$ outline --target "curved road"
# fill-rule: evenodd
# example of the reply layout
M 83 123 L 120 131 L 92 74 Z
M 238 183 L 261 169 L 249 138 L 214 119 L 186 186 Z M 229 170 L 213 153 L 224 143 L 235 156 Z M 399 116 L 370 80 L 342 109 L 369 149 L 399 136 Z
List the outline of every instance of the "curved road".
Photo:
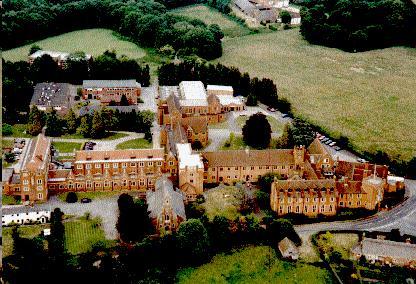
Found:
M 295 226 L 295 230 L 300 234 L 305 235 L 310 235 L 319 231 L 332 230 L 356 230 L 379 231 L 389 231 L 394 228 L 398 228 L 402 234 L 416 235 L 416 180 L 406 180 L 406 199 L 403 203 L 388 211 L 380 212 L 370 217 L 353 221 L 343 221 L 319 223 L 313 224 L 299 225 Z

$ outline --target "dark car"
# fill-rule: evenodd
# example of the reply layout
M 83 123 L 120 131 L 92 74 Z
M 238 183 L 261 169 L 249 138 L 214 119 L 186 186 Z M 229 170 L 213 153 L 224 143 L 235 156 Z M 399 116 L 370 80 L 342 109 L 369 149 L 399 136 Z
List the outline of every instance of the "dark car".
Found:
M 92 200 L 89 198 L 82 198 L 81 201 L 81 203 L 90 203 Z

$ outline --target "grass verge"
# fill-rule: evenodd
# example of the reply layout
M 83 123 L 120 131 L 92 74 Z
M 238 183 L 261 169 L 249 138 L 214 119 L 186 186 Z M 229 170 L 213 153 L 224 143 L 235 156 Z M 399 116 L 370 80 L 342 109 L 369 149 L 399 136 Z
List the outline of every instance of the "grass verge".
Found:
M 145 149 L 152 148 L 152 143 L 143 138 L 136 138 L 138 139 L 134 139 L 126 141 L 121 143 L 116 146 L 116 149 Z

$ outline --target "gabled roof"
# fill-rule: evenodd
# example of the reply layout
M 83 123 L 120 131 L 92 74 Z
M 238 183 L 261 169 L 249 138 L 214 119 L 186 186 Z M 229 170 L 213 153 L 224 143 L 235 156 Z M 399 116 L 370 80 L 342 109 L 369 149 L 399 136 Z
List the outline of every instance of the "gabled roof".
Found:
M 46 137 L 42 134 L 39 134 L 30 145 L 27 153 L 24 159 L 23 163 L 22 170 L 26 170 L 33 171 L 39 170 L 46 169 L 50 151 L 51 142 L 50 138 Z
M 404 259 L 410 261 L 416 261 L 416 244 L 411 244 L 402 242 L 398 242 L 387 240 L 365 238 L 363 241 L 352 249 L 353 252 L 358 254 L 375 256 L 382 257 L 390 257 L 396 259 Z
M 190 117 L 182 118 L 182 124 L 185 128 L 186 129 L 187 127 L 191 127 L 196 134 L 204 132 L 206 133 L 208 130 L 208 123 L 207 116 L 192 116 L 194 117 Z
M 281 253 L 283 254 L 288 251 L 294 251 L 298 252 L 296 245 L 287 237 L 286 237 L 278 243 L 278 247 Z
M 113 88 L 117 87 L 128 88 L 140 88 L 142 84 L 138 83 L 135 79 L 130 79 L 128 80 L 84 80 L 83 83 L 83 88 Z
M 173 212 L 184 219 L 186 219 L 185 209 L 184 204 L 184 197 L 182 193 L 174 190 L 172 182 L 166 176 L 162 176 L 156 180 L 155 185 L 155 191 L 147 191 L 147 201 L 149 214 L 151 218 L 158 218 L 163 212 L 164 206 L 168 206 L 172 208 Z
M 75 163 L 101 162 L 120 162 L 156 160 L 164 160 L 164 148 L 159 148 L 157 149 L 137 149 L 115 150 L 106 150 L 76 151 L 75 158 Z
M 76 94 L 76 89 L 73 85 L 66 83 L 54 83 L 40 83 L 36 84 L 31 101 L 31 105 L 51 107 L 55 107 L 57 106 L 71 108 L 72 104 L 74 103 L 74 99 Z
M 281 164 L 294 164 L 293 150 L 289 149 L 268 149 L 266 150 L 230 150 L 211 152 L 202 152 L 203 157 L 207 160 L 209 166 L 248 166 L 269 166 Z

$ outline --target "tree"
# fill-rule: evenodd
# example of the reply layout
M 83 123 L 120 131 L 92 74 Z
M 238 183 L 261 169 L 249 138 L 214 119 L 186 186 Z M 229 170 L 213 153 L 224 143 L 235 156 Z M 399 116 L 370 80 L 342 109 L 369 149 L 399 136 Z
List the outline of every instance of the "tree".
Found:
M 259 187 L 262 191 L 270 194 L 271 188 L 271 186 L 275 178 L 276 179 L 281 180 L 282 178 L 282 176 L 280 174 L 276 173 L 268 173 L 262 176 L 261 176 L 258 182 Z
M 15 162 L 16 156 L 15 158 L 15 154 L 11 153 L 5 153 L 5 160 L 7 163 L 11 163 Z
M 77 192 L 68 192 L 66 196 L 66 202 L 69 203 L 76 203 L 78 201 L 78 197 L 76 193 Z
M 402 238 L 400 232 L 400 230 L 398 229 L 392 229 L 390 232 L 390 240 L 398 242 L 400 242 Z
M 282 240 L 286 237 L 293 241 L 296 245 L 300 245 L 301 244 L 301 240 L 299 236 L 295 230 L 292 224 L 289 220 L 283 219 L 275 219 L 270 225 L 268 229 L 269 240 L 273 242 L 278 242 Z
M 283 24 L 290 24 L 291 22 L 292 17 L 290 13 L 288 11 L 284 10 L 283 9 L 280 13 L 280 17 Z
M 60 119 L 58 117 L 56 110 L 53 109 L 47 116 L 46 122 L 46 126 L 45 135 L 54 137 L 61 136 L 62 134 L 62 123 Z
M 42 112 L 35 106 L 34 106 L 30 108 L 29 118 L 29 122 L 27 126 L 27 130 L 29 134 L 33 136 L 37 135 L 42 132 L 42 129 L 44 125 L 44 117 Z
M 255 148 L 262 149 L 267 148 L 270 143 L 271 135 L 271 127 L 265 115 L 261 113 L 257 113 L 249 117 L 242 129 L 244 142 L 249 146 Z
M 249 106 L 257 106 L 258 104 L 257 97 L 254 95 L 250 93 L 247 97 L 246 101 L 246 105 Z
M 49 54 L 45 54 L 40 57 L 36 58 L 30 68 L 34 82 L 52 82 L 57 81 L 60 77 L 60 71 L 57 64 L 52 58 Z
M 411 179 L 416 179 L 416 157 L 413 157 L 408 163 L 406 168 L 406 176 Z
M 67 131 L 70 135 L 71 134 L 75 133 L 78 127 L 78 120 L 74 112 L 71 107 L 65 116 L 65 120 Z
M 134 202 L 132 196 L 124 193 L 119 196 L 118 202 L 119 214 L 117 222 L 116 227 L 119 233 L 120 239 L 125 242 L 133 242 L 140 241 L 150 231 L 151 227 L 151 222 L 149 218 L 147 210 L 147 206 L 145 202 L 141 200 Z
M 227 218 L 223 216 L 215 216 L 209 227 L 209 234 L 211 242 L 211 244 L 214 249 L 215 250 L 219 251 L 225 248 L 229 245 L 231 238 L 230 231 L 229 226 L 230 228 L 229 222 Z
M 281 149 L 286 149 L 291 147 L 291 141 L 290 143 L 289 138 L 290 124 L 288 123 L 284 125 L 283 132 L 282 134 L 277 141 L 276 146 L 276 148 Z
M 65 254 L 66 254 L 65 245 L 65 228 L 62 222 L 63 212 L 59 208 L 55 208 L 51 215 L 51 222 L 50 227 L 51 231 L 51 235 L 49 236 L 48 245 L 49 254 L 51 259 L 51 263 L 54 268 L 58 270 L 62 270 L 64 266 Z
M 106 133 L 106 128 L 100 111 L 95 111 L 92 119 L 91 132 L 91 137 L 97 139 L 99 139 L 105 137 Z
M 262 191 L 256 191 L 255 194 L 255 198 L 259 207 L 264 210 L 265 208 L 266 210 L 269 209 L 270 211 L 270 194 L 266 192 Z
M 79 129 L 80 134 L 84 137 L 91 137 L 91 116 L 88 114 L 85 115 L 81 117 L 81 121 Z
M 86 58 L 86 54 L 83 52 L 76 52 L 69 55 L 66 61 L 64 72 L 66 81 L 67 81 L 73 84 L 81 84 L 83 80 L 88 79 L 90 75 L 90 71 L 89 70 L 90 68 L 89 63 Z
M 192 149 L 197 150 L 199 150 L 203 148 L 203 147 L 202 143 L 198 140 L 195 140 L 192 144 Z
M 191 263 L 195 264 L 202 263 L 206 259 L 209 245 L 209 241 L 207 231 L 201 221 L 197 219 L 190 219 L 186 221 L 181 223 L 178 230 L 177 237 L 180 253 L 182 256 L 185 263 Z
M 30 55 L 36 52 L 37 51 L 42 50 L 41 47 L 35 44 L 30 47 L 28 55 Z
M 295 118 L 292 125 L 289 128 L 288 138 L 290 147 L 297 146 L 302 146 L 300 145 L 306 146 L 310 145 L 315 138 L 315 131 L 311 125 L 307 122 L 298 118 Z
M 129 102 L 125 94 L 123 94 L 120 101 L 120 106 L 128 106 L 129 104 Z
M 5 136 L 9 136 L 13 133 L 13 129 L 11 125 L 6 123 L 3 123 L 2 128 L 2 135 Z

